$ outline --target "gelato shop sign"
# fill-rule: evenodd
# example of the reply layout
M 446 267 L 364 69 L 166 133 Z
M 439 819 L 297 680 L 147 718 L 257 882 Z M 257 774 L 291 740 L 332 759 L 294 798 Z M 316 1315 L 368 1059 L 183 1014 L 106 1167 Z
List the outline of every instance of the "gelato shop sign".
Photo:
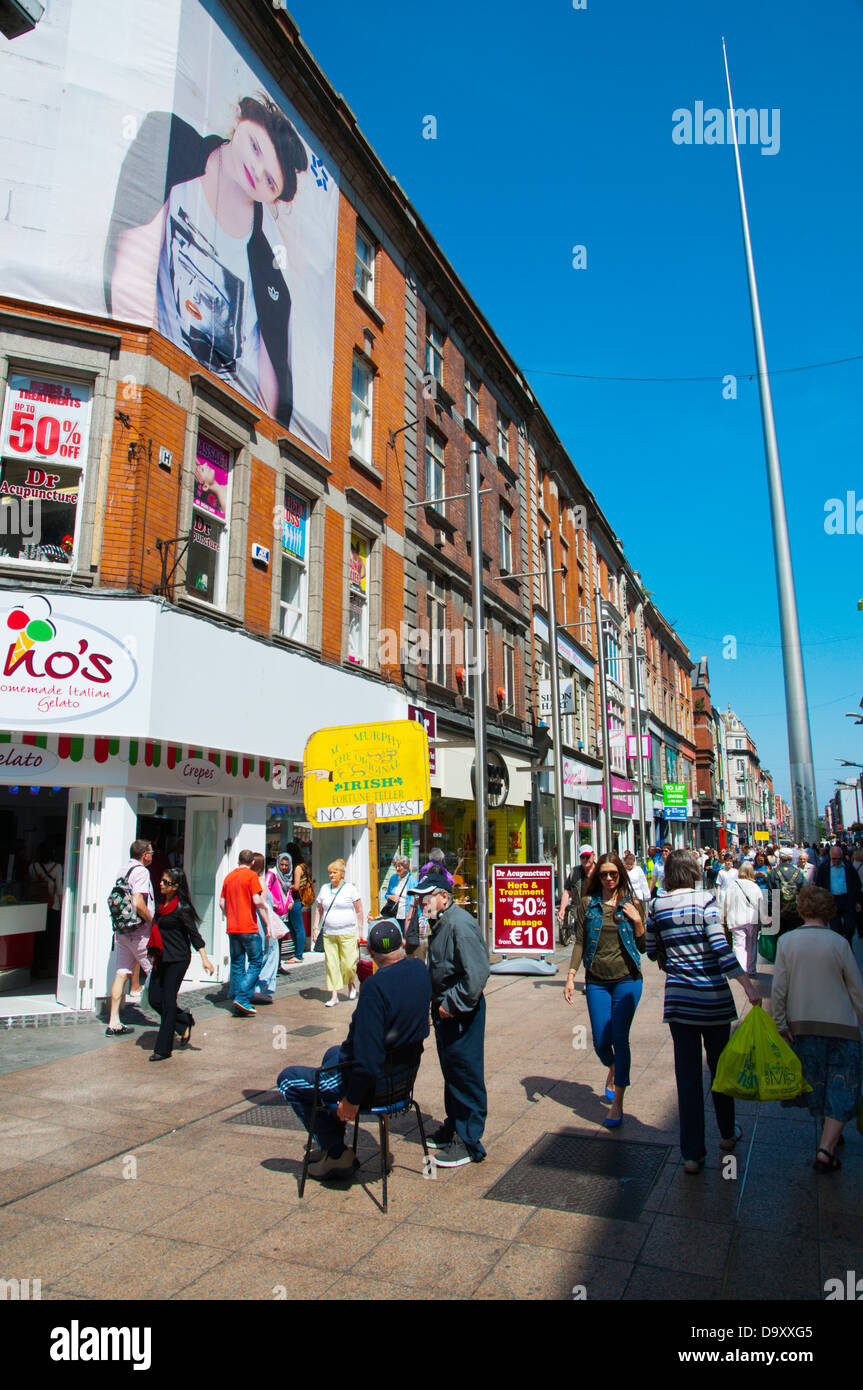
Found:
M 21 744 L 12 743 L 0 746 L 0 778 L 16 781 L 53 772 L 58 763 L 58 758 L 55 754 L 39 748 Z
M 43 595 L 28 595 L 13 607 L 0 608 L 0 702 L 6 715 L 14 722 L 30 721 L 39 727 L 92 717 L 125 699 L 138 681 L 138 667 L 130 651 L 111 634 L 53 606 Z

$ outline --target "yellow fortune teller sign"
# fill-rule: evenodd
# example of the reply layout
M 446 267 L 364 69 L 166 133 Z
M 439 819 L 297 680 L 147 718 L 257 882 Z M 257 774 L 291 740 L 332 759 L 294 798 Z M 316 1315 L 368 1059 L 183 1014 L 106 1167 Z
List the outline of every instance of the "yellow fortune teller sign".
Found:
M 304 754 L 304 798 L 307 817 L 317 827 L 368 821 L 370 807 L 374 807 L 376 821 L 395 821 L 422 818 L 430 801 L 428 735 L 420 723 L 410 719 L 371 724 L 340 726 L 317 731 L 307 742 Z

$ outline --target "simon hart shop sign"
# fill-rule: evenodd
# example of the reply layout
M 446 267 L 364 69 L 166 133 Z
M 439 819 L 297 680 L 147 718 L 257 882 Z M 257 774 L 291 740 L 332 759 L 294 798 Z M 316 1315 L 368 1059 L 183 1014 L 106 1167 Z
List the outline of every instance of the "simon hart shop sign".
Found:
M 116 706 L 130 694 L 138 682 L 138 666 L 127 646 L 103 629 L 86 622 L 36 593 L 0 609 L 0 698 L 5 726 L 21 724 L 31 727 L 58 724 L 98 715 L 101 711 Z

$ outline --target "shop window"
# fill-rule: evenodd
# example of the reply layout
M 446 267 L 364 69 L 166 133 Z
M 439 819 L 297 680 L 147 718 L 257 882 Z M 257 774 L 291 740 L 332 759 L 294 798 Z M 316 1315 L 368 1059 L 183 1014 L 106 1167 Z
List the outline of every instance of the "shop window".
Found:
M 186 561 L 185 589 L 187 593 L 220 608 L 225 607 L 227 582 L 232 456 L 227 449 L 203 435 L 199 435 L 197 444 L 191 534 Z
M 348 661 L 354 665 L 368 666 L 369 656 L 369 618 L 368 609 L 369 589 L 368 585 L 369 553 L 370 548 L 368 538 L 352 533 L 351 540 L 349 575 L 348 652 Z
M 291 640 L 302 642 L 306 641 L 307 625 L 307 597 L 308 587 L 307 560 L 309 503 L 285 488 L 284 516 L 282 540 L 282 566 L 280 608 L 280 630 L 282 635 Z
M 8 379 L 0 440 L 0 559 L 71 569 L 75 562 L 79 537 L 84 480 L 89 443 L 92 387 L 75 382 L 39 379 L 29 373 L 11 373 Z

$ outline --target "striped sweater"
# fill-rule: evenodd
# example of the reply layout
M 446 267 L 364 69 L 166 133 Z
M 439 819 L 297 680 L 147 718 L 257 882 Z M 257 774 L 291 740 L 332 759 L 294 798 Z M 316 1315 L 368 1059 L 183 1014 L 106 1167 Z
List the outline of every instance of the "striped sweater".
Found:
M 733 998 L 725 977 L 738 978 L 745 974 L 728 945 L 721 923 L 720 912 L 713 893 L 698 889 L 672 892 L 650 902 L 646 925 L 646 953 L 649 959 L 656 960 L 658 936 L 666 954 L 666 978 L 664 1020 L 707 1027 L 736 1020 L 737 1015 Z

